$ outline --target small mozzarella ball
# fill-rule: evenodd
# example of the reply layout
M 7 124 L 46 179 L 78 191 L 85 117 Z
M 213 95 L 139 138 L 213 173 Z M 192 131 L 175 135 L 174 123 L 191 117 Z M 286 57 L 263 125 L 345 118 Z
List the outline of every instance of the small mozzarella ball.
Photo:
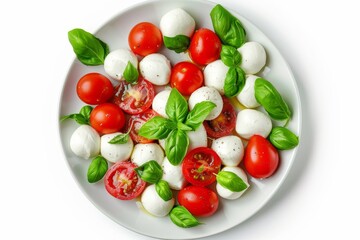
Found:
M 186 12 L 182 9 L 181 8 L 177 8 L 168 12 L 164 15 L 162 17 L 160 21 L 160 29 L 164 37 L 165 36 L 170 37 L 174 37 L 178 35 L 184 35 L 190 37 L 191 37 L 194 31 L 195 27 L 195 20 Z
M 138 143 L 140 144 L 136 144 L 133 150 L 133 152 L 131 156 L 131 161 L 139 166 L 151 160 L 155 160 L 156 161 L 161 165 L 162 162 L 164 158 L 164 153 L 162 149 L 159 144 L 155 143 L 148 143 L 144 144 Z
M 152 215 L 156 216 L 157 217 L 163 217 L 169 214 L 175 203 L 174 197 L 168 201 L 165 201 L 159 196 L 157 192 L 154 184 L 152 184 L 147 187 L 144 191 L 141 196 L 141 201 L 144 208 L 147 211 Z
M 146 56 L 140 61 L 139 66 L 140 71 L 143 77 L 147 80 L 155 85 L 160 85 L 160 86 L 168 84 L 170 80 L 171 71 L 171 67 L 170 62 L 165 56 L 159 53 L 154 53 Z
M 129 137 L 127 142 L 126 143 L 112 144 L 108 142 L 118 135 L 123 133 L 117 132 L 116 133 L 106 134 L 102 136 L 101 137 L 101 155 L 107 160 L 113 163 L 127 160 L 130 158 L 133 148 L 133 142 L 131 138 Z
M 226 75 L 229 69 L 229 67 L 224 64 L 222 60 L 219 59 L 207 65 L 204 70 L 204 82 L 205 86 L 212 87 L 219 91 L 221 93 L 219 94 L 224 94 L 224 87 Z
M 168 117 L 165 110 L 168 99 L 171 92 L 172 91 L 167 89 L 160 92 L 154 97 L 152 105 L 152 109 L 160 115 L 165 118 L 169 118 Z
M 177 165 L 175 166 L 170 163 L 167 157 L 165 157 L 162 164 L 163 174 L 162 179 L 168 182 L 169 185 L 171 189 L 178 190 L 182 189 L 186 184 L 186 181 L 182 173 L 182 165 Z
M 240 136 L 241 137 L 245 139 L 248 139 L 255 134 L 263 136 L 265 138 L 268 136 L 272 128 L 272 124 L 271 120 L 268 115 L 264 113 L 257 110 L 251 109 L 244 109 L 239 112 L 237 116 L 236 122 L 236 126 L 235 130 Z
M 266 62 L 266 53 L 264 48 L 260 43 L 256 42 L 245 42 L 238 50 L 242 56 L 242 60 L 240 66 L 245 72 L 247 74 L 255 74 L 257 73 L 265 66 Z
M 228 135 L 230 136 L 225 136 L 217 139 L 213 141 L 211 148 L 216 152 L 221 159 L 222 160 L 222 164 L 226 166 L 232 166 L 230 167 L 236 166 L 242 161 L 244 154 L 244 149 L 243 144 L 240 138 L 236 136 L 232 135 Z
M 100 151 L 100 136 L 97 131 L 90 126 L 88 125 L 81 125 L 75 130 L 70 139 L 70 147 L 74 154 L 82 158 L 88 159 L 94 157 L 98 155 Z
M 259 106 L 260 106 L 255 97 L 255 90 L 254 86 L 255 84 L 255 80 L 260 77 L 253 75 L 248 75 L 246 78 L 245 84 L 243 88 L 240 93 L 236 96 L 239 102 L 243 105 L 248 108 L 255 108 Z
M 104 64 L 104 68 L 106 73 L 113 78 L 120 81 L 120 80 L 124 80 L 123 75 L 123 73 L 129 61 L 130 61 L 132 65 L 136 68 L 138 67 L 138 60 L 135 54 L 129 50 L 125 49 L 118 49 L 111 52 L 105 57 Z
M 208 87 L 204 86 L 194 91 L 191 95 L 188 101 L 190 109 L 191 110 L 193 109 L 196 104 L 201 102 L 204 101 L 210 101 L 216 104 L 216 106 L 209 114 L 206 118 L 205 120 L 212 120 L 219 116 L 222 110 L 223 106 L 223 102 L 222 98 L 220 94 L 216 89 L 212 87 Z
M 246 184 L 248 186 L 245 190 L 238 192 L 233 192 L 230 190 L 222 186 L 218 183 L 216 185 L 216 189 L 218 194 L 223 198 L 231 200 L 239 198 L 244 192 L 248 189 L 249 185 L 246 173 L 240 168 L 238 167 L 225 167 L 220 171 L 226 171 L 231 172 L 235 174 L 241 178 Z

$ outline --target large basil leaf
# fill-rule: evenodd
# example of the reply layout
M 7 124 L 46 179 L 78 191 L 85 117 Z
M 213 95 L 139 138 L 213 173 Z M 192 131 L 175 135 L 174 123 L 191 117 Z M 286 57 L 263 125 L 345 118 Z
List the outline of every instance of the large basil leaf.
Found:
M 246 76 L 244 71 L 239 67 L 230 67 L 226 75 L 224 83 L 224 95 L 230 98 L 236 96 L 243 88 L 245 84 L 245 82 Z
M 87 173 L 87 178 L 89 183 L 94 183 L 102 179 L 103 177 L 106 173 L 108 169 L 108 164 L 105 158 L 101 156 L 96 156 L 98 157 L 94 158 L 89 166 Z
M 178 129 L 174 129 L 168 136 L 166 139 L 165 144 L 165 152 L 167 157 L 169 161 L 172 165 L 178 165 L 182 162 L 184 157 L 185 157 L 188 147 L 189 143 L 189 139 L 188 136 L 185 131 Z
M 164 118 L 160 116 L 155 116 L 142 125 L 138 133 L 139 135 L 148 139 L 163 139 L 167 137 L 171 131 L 177 127 L 177 126 L 174 122 L 169 119 Z
M 178 35 L 174 37 L 170 37 L 164 36 L 163 38 L 165 47 L 176 52 L 177 53 L 185 52 L 188 48 L 190 43 L 190 38 L 184 35 Z
M 221 59 L 226 66 L 231 67 L 235 67 L 240 65 L 242 59 L 241 55 L 237 49 L 231 46 L 225 45 L 223 45 L 221 51 L 220 55 Z
M 140 178 L 146 182 L 155 184 L 156 183 L 161 180 L 163 173 L 163 171 L 161 167 L 158 162 L 154 160 L 151 160 L 134 169 L 136 172 L 140 177 Z
M 204 102 L 197 103 L 187 116 L 187 118 L 185 124 L 190 127 L 195 131 L 203 122 L 209 114 L 216 106 L 216 104 L 210 101 L 202 101 Z
M 217 182 L 222 186 L 227 189 L 233 192 L 240 192 L 244 190 L 248 187 L 247 185 L 239 176 L 232 172 L 228 171 L 221 171 L 217 174 L 216 178 Z
M 296 136 L 293 132 L 288 129 L 287 128 L 278 126 L 278 127 L 273 128 L 269 136 L 269 139 L 272 144 L 278 149 L 282 150 L 286 150 L 291 149 L 297 146 L 299 142 L 298 136 Z
M 168 99 L 166 106 L 165 111 L 169 118 L 175 122 L 183 122 L 185 119 L 188 113 L 188 105 L 186 100 L 179 92 L 176 88 L 172 88 L 171 92 Z
M 161 198 L 165 201 L 168 201 L 172 199 L 173 198 L 173 194 L 167 181 L 163 180 L 159 180 L 155 185 L 155 187 L 156 191 Z
M 184 228 L 188 228 L 196 226 L 200 224 L 201 224 L 185 207 L 181 206 L 175 206 L 171 211 L 169 215 L 172 222 L 178 226 Z

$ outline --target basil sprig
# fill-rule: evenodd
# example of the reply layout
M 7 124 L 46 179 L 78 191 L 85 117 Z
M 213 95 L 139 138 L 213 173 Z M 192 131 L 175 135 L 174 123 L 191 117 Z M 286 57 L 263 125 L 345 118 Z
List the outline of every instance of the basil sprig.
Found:
M 149 139 L 163 139 L 167 137 L 171 131 L 177 127 L 175 123 L 169 119 L 164 118 L 160 116 L 156 116 L 145 122 L 146 126 L 140 128 L 138 134 L 145 137 Z
M 140 178 L 146 182 L 155 184 L 156 183 L 162 178 L 163 172 L 162 168 L 161 167 L 158 162 L 154 160 L 151 160 L 134 169 L 136 172 L 140 177 Z
M 178 226 L 184 228 L 188 228 L 197 226 L 200 224 L 201 224 L 185 207 L 181 206 L 175 206 L 171 211 L 169 215 L 172 222 Z
M 167 181 L 163 180 L 159 180 L 155 185 L 155 187 L 156 191 L 161 198 L 165 201 L 168 201 L 172 199 L 173 198 L 173 194 Z
M 85 125 L 89 125 L 89 121 L 91 112 L 93 109 L 93 107 L 86 105 L 87 106 L 83 106 L 80 110 L 79 113 L 76 113 L 63 116 L 60 119 L 60 121 L 65 121 L 63 120 L 71 119 L 75 120 L 78 124 Z
M 238 66 L 236 67 L 230 67 L 226 75 L 224 83 L 224 94 L 225 96 L 230 98 L 236 96 L 243 88 L 245 84 L 246 75 L 244 71 L 239 67 Z
M 102 179 L 106 173 L 108 169 L 108 164 L 105 158 L 101 156 L 98 156 L 94 158 L 88 168 L 87 174 L 87 178 L 89 183 L 94 183 Z
M 165 47 L 176 52 L 177 53 L 185 52 L 188 48 L 190 44 L 190 39 L 188 36 L 182 35 L 178 35 L 174 37 L 169 37 L 165 36 L 164 35 L 163 40 Z
M 299 140 L 298 136 L 293 133 L 293 132 L 286 128 L 285 127 L 277 126 L 278 127 L 274 127 L 270 133 L 269 138 L 270 142 L 278 149 L 283 150 L 287 150 L 291 149 L 295 147 L 299 144 Z
M 228 171 L 221 171 L 216 175 L 216 179 L 219 184 L 225 188 L 233 192 L 240 192 L 244 190 L 248 187 L 247 185 L 239 176 L 232 172 Z

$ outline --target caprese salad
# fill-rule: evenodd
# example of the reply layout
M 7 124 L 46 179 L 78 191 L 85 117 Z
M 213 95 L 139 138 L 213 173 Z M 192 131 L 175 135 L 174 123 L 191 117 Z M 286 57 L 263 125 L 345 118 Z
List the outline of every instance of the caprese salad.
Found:
M 215 214 L 221 199 L 235 200 L 242 196 L 250 187 L 248 176 L 260 179 L 267 178 L 275 174 L 280 162 L 280 151 L 296 147 L 299 141 L 298 136 L 286 127 L 291 118 L 290 108 L 271 82 L 259 76 L 266 65 L 267 54 L 260 42 L 248 41 L 245 28 L 240 21 L 221 5 L 216 5 L 209 14 L 214 29 L 197 27 L 194 18 L 182 8 L 173 9 L 162 16 L 159 26 L 149 22 L 140 22 L 129 29 L 128 46 L 118 49 L 112 49 L 105 42 L 83 29 L 72 29 L 67 35 L 79 62 L 88 66 L 103 65 L 105 74 L 90 71 L 77 81 L 76 89 L 77 95 L 84 105 L 78 112 L 63 116 L 60 120 L 73 119 L 80 125 L 73 133 L 69 141 L 72 152 L 78 157 L 91 160 L 88 168 L 87 177 L 89 183 L 101 182 L 110 195 L 120 200 L 135 200 L 150 214 L 157 217 L 169 216 L 176 225 L 186 228 L 200 225 L 198 218 L 207 217 Z M 172 62 L 161 52 L 163 48 L 188 56 L 188 61 Z

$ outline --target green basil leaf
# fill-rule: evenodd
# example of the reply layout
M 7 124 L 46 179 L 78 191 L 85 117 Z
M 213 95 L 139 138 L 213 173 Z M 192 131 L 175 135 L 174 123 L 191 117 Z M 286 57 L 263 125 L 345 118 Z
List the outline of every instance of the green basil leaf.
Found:
M 129 61 L 128 60 L 127 67 L 126 65 L 125 69 L 123 73 L 123 76 L 126 82 L 130 83 L 134 83 L 137 82 L 139 75 L 137 68 Z
M 90 119 L 90 115 L 93 109 L 93 107 L 88 105 L 84 106 L 81 108 L 79 113 L 84 117 L 84 118 L 89 120 Z
M 146 182 L 155 184 L 156 183 L 162 178 L 163 172 L 162 168 L 161 167 L 158 162 L 154 160 L 151 160 L 134 169 L 136 172 L 140 177 L 140 178 Z
M 224 95 L 227 97 L 233 97 L 237 95 L 243 88 L 245 84 L 246 75 L 244 71 L 239 67 L 230 67 L 226 75 L 224 83 Z
M 179 92 L 176 88 L 172 88 L 166 106 L 165 111 L 169 118 L 174 121 L 177 122 L 183 122 L 185 119 L 188 113 L 188 105 L 186 100 Z
M 203 122 L 209 114 L 216 106 L 216 104 L 210 101 L 202 101 L 204 102 L 197 103 L 187 116 L 185 124 L 190 127 L 195 131 Z
M 254 89 L 255 87 L 255 97 L 258 103 L 262 105 L 266 111 L 270 116 L 271 117 L 276 120 L 289 120 L 291 116 L 291 112 L 286 102 L 285 102 L 280 94 L 270 82 L 262 78 L 258 78 L 257 80 L 256 78 Z
M 109 49 L 106 43 L 105 43 L 96 37 L 92 34 L 81 29 L 74 29 L 68 32 L 68 38 L 73 48 L 73 50 L 77 57 L 79 61 L 86 65 L 92 66 L 101 65 L 103 64 L 106 56 L 109 52 Z
M 188 228 L 197 226 L 200 224 L 201 224 L 185 207 L 181 206 L 175 206 L 171 211 L 169 215 L 172 222 L 176 225 L 183 228 Z
M 98 157 L 94 158 L 89 166 L 87 173 L 87 178 L 89 183 L 94 183 L 102 179 L 106 173 L 108 169 L 108 164 L 105 158 L 101 156 L 96 156 Z
M 177 128 L 184 131 L 192 131 L 193 129 L 193 128 L 181 122 L 178 122 L 177 124 Z
M 227 189 L 233 192 L 240 192 L 246 189 L 248 186 L 239 176 L 232 172 L 226 171 L 221 171 L 217 174 L 216 178 L 217 182 L 222 186 Z
M 210 14 L 214 30 L 221 40 L 223 44 L 229 45 L 238 48 L 246 42 L 246 32 L 240 21 L 235 17 L 232 14 L 219 4 L 217 4 L 212 10 Z
M 148 139 L 163 139 L 167 137 L 172 130 L 176 128 L 176 124 L 172 121 L 169 119 L 164 118 L 160 116 L 155 116 L 142 125 L 138 133 L 139 135 Z
M 87 105 L 81 108 L 79 113 L 71 114 L 63 116 L 60 119 L 60 121 L 63 121 L 69 119 L 75 120 L 78 124 L 83 125 L 87 124 L 88 125 L 89 125 L 89 121 L 91 112 L 93 108 L 93 107 Z
M 170 132 L 170 133 L 166 139 L 165 144 L 165 151 L 166 155 L 168 158 L 169 162 L 173 165 L 178 165 L 182 162 L 184 157 L 185 157 L 188 147 L 189 143 L 189 139 L 187 133 L 179 129 L 175 129 Z
M 299 140 L 298 136 L 288 129 L 287 128 L 278 126 L 273 128 L 269 136 L 269 139 L 272 144 L 278 149 L 283 150 L 287 150 L 291 149 L 295 147 L 299 144 Z
M 242 58 L 238 50 L 235 48 L 231 46 L 225 45 L 223 45 L 221 51 L 220 57 L 224 64 L 229 67 L 235 67 L 239 65 L 240 65 Z
M 129 138 L 129 134 L 127 133 L 121 133 L 123 134 L 119 134 L 112 138 L 108 143 L 113 144 L 124 144 L 128 142 Z
M 167 181 L 163 180 L 159 180 L 155 185 L 155 187 L 156 191 L 161 198 L 165 201 L 168 201 L 172 199 L 173 198 L 173 194 Z
M 174 37 L 170 37 L 164 36 L 163 39 L 165 47 L 176 52 L 177 53 L 185 52 L 188 48 L 190 43 L 190 39 L 188 36 L 182 35 L 178 35 Z

